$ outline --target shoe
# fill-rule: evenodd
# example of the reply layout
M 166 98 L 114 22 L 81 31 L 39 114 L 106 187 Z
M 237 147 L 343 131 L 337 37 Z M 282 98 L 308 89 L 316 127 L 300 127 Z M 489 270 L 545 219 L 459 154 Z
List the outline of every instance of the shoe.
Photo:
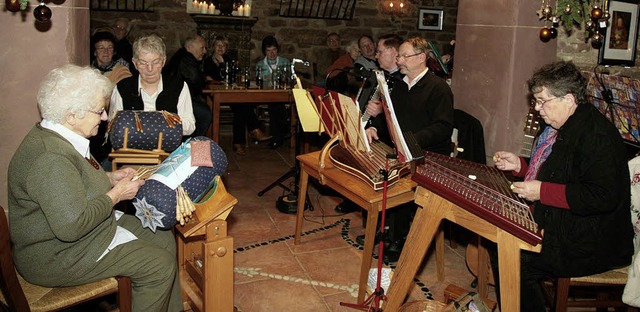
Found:
M 272 149 L 275 149 L 279 147 L 283 144 L 283 140 L 281 139 L 277 139 L 273 138 L 269 143 L 269 147 Z
M 404 239 L 400 239 L 402 240 L 397 240 L 389 243 L 389 244 L 385 246 L 384 250 L 383 259 L 386 262 L 397 262 L 399 258 L 403 248 L 405 241 Z
M 353 212 L 359 210 L 359 207 L 354 203 L 348 200 L 344 200 L 342 203 L 338 204 L 335 208 L 335 212 L 344 214 Z
M 259 129 L 255 129 L 251 131 L 250 132 L 249 134 L 252 139 L 259 142 L 263 142 L 271 139 L 273 137 L 267 135 Z
M 362 235 L 357 236 L 355 240 L 356 242 L 357 243 L 362 246 L 365 244 L 365 236 L 364 234 Z M 381 238 L 382 234 L 378 231 L 376 231 L 376 233 L 374 241 L 374 245 L 377 245 L 381 240 Z
M 237 155 L 242 156 L 246 155 L 246 152 L 243 144 L 233 144 L 233 150 Z

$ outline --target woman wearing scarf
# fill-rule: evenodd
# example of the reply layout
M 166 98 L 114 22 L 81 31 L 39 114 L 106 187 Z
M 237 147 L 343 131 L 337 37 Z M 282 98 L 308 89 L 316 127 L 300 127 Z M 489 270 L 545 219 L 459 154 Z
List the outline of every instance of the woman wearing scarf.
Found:
M 609 120 L 587 101 L 585 79 L 573 63 L 561 61 L 544 66 L 537 70 L 528 82 L 529 89 L 533 97 L 531 103 L 546 125 L 538 139 L 529 164 L 512 153 L 500 151 L 493 155 L 497 169 L 512 171 L 516 177 L 524 178 L 523 182 L 513 182 L 513 192 L 530 202 L 534 219 L 543 233 L 542 249 L 540 253 L 523 252 L 521 259 L 521 311 L 546 311 L 540 280 L 547 277 L 574 277 L 590 275 L 625 266 L 630 263 L 633 252 L 632 240 L 633 234 L 630 217 L 630 184 L 626 150 L 619 132 Z

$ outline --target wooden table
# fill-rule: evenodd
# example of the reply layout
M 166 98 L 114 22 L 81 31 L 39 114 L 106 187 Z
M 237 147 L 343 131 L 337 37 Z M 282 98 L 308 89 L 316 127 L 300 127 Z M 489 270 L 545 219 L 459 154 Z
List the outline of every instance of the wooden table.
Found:
M 439 228 L 442 220 L 446 219 L 478 234 L 485 238 L 497 243 L 499 268 L 504 271 L 500 274 L 501 302 L 501 311 L 520 311 L 520 250 L 526 250 L 540 252 L 541 245 L 532 246 L 498 227 L 436 194 L 418 185 L 416 192 L 415 200 L 419 207 L 416 214 L 387 293 L 388 300 L 383 305 L 383 311 L 398 311 L 406 296 L 413 280 L 432 241 L 436 237 L 436 247 L 442 244 L 442 232 Z M 438 261 L 438 252 L 435 257 Z
M 220 112 L 220 105 L 253 104 L 280 105 L 291 104 L 291 148 L 295 147 L 295 128 L 296 118 L 293 96 L 290 90 L 279 89 L 275 90 L 269 89 L 224 89 L 224 87 L 215 85 L 209 89 L 202 90 L 207 97 L 207 103 L 210 107 L 212 111 L 212 125 L 207 131 L 207 135 L 219 144 Z
M 296 227 L 294 244 L 299 244 L 302 231 L 303 218 L 309 175 L 323 183 L 368 211 L 367 223 L 359 282 L 358 303 L 362 303 L 365 296 L 369 271 L 371 267 L 371 261 L 378 219 L 378 213 L 382 208 L 383 191 L 374 191 L 368 184 L 356 177 L 334 167 L 328 159 L 325 167 L 321 171 L 319 161 L 320 151 L 297 156 L 301 169 L 300 173 Z M 417 185 L 408 177 L 404 177 L 387 190 L 387 209 L 389 209 L 414 200 L 414 189 Z

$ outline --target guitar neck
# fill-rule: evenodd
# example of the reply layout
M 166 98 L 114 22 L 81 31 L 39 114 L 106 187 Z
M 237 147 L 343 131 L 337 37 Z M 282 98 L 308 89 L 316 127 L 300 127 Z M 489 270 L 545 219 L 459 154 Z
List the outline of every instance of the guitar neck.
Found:
M 528 113 L 527 116 L 524 129 L 524 136 L 521 150 L 520 151 L 519 156 L 529 158 L 531 155 L 535 138 L 540 126 L 538 120 L 539 116 L 535 110 L 531 108 Z

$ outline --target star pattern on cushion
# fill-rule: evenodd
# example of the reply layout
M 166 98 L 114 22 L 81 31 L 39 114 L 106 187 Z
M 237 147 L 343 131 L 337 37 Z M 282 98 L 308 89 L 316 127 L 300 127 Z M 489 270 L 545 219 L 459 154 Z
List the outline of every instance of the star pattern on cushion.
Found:
M 150 229 L 154 232 L 156 232 L 156 226 L 164 227 L 162 220 L 166 215 L 160 211 L 154 206 L 148 203 L 144 197 L 141 199 L 137 199 L 132 203 L 136 209 L 136 217 L 142 222 L 142 226 Z

